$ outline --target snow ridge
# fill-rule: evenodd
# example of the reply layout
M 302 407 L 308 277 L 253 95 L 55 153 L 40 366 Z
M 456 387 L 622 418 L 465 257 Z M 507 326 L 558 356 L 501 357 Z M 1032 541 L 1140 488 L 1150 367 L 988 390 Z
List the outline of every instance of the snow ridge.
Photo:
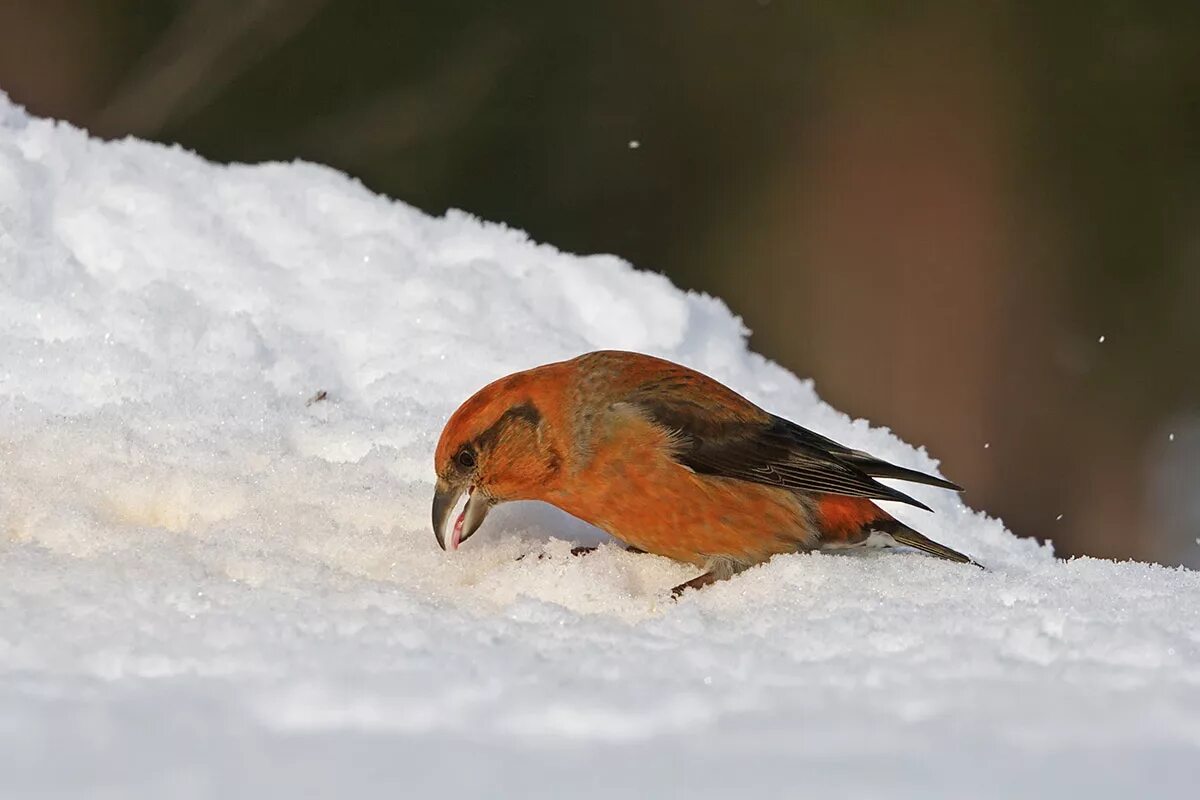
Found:
M 894 509 L 929 535 L 988 564 L 985 573 L 909 553 L 787 556 L 674 603 L 666 589 L 692 575 L 685 566 L 607 546 L 583 560 L 567 555 L 573 541 L 604 541 L 601 534 L 543 505 L 502 506 L 461 552 L 442 554 L 428 529 L 432 450 L 445 417 L 478 386 L 511 371 L 605 347 L 640 350 L 689 364 L 737 388 L 759 404 L 850 445 L 918 469 L 937 469 L 929 455 L 821 403 L 810 383 L 747 351 L 744 327 L 718 299 L 687 293 L 612 256 L 573 256 L 457 211 L 434 219 L 312 163 L 215 166 L 185 151 L 135 140 L 102 143 L 67 125 L 31 117 L 0 95 L 0 697 L 0 783 L 4 796 L 196 797 L 271 794 L 393 795 L 396 787 L 448 796 L 609 796 L 616 790 L 709 797 L 740 791 L 906 797 L 1035 795 L 1190 796 L 1200 772 L 1200 578 L 1196 572 L 1137 563 L 1054 559 L 1050 548 L 1015 536 L 947 491 L 912 487 L 936 513 Z

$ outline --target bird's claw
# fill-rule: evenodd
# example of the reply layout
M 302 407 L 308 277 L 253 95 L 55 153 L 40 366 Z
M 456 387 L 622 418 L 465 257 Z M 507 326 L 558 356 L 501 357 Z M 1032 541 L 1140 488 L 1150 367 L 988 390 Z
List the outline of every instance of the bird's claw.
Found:
M 571 556 L 582 556 L 594 552 L 597 548 L 593 546 L 577 546 L 570 549 Z M 544 560 L 551 557 L 548 553 L 542 552 L 537 554 L 537 560 Z M 525 559 L 528 554 L 523 554 L 515 559 L 520 562 Z

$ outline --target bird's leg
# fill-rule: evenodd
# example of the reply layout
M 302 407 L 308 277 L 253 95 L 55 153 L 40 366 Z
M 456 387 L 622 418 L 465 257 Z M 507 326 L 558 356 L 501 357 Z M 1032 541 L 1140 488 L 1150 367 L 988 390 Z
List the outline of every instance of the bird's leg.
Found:
M 672 597 L 678 599 L 687 588 L 700 589 L 718 581 L 726 580 L 748 568 L 752 564 L 748 564 L 726 557 L 713 557 L 707 563 L 707 571 L 693 579 L 677 586 L 672 589 Z
M 711 572 L 705 572 L 699 576 L 674 587 L 671 592 L 674 598 L 680 597 L 687 588 L 699 589 L 726 578 Z

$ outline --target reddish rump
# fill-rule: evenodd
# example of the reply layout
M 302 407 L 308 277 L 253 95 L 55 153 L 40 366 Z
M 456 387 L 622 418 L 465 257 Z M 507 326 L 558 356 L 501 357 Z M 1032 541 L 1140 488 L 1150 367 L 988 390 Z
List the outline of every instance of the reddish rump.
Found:
M 823 541 L 835 543 L 855 543 L 865 539 L 872 523 L 893 519 L 890 515 L 870 500 L 865 498 L 826 494 L 820 497 L 817 504 L 819 521 Z

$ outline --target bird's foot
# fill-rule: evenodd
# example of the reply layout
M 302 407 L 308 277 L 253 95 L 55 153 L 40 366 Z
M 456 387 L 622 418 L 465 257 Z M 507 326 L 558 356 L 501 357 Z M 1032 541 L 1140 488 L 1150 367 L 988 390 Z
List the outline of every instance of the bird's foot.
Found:
M 570 549 L 571 556 L 583 556 L 595 552 L 598 548 L 595 546 L 577 546 Z M 644 551 L 632 546 L 626 546 L 626 551 L 631 553 L 644 554 Z M 537 560 L 543 560 L 551 556 L 543 552 L 537 555 Z M 524 560 L 527 555 L 523 554 L 515 559 L 518 561 Z
M 723 579 L 712 572 L 707 572 L 675 587 L 671 591 L 672 597 L 678 599 L 686 589 L 699 589 Z
M 595 551 L 596 547 L 578 546 L 572 548 L 570 552 L 572 556 L 583 556 Z M 543 552 L 536 555 L 536 560 L 544 560 L 552 557 L 548 554 Z M 522 561 L 526 558 L 528 554 L 523 554 L 514 559 L 517 561 Z

